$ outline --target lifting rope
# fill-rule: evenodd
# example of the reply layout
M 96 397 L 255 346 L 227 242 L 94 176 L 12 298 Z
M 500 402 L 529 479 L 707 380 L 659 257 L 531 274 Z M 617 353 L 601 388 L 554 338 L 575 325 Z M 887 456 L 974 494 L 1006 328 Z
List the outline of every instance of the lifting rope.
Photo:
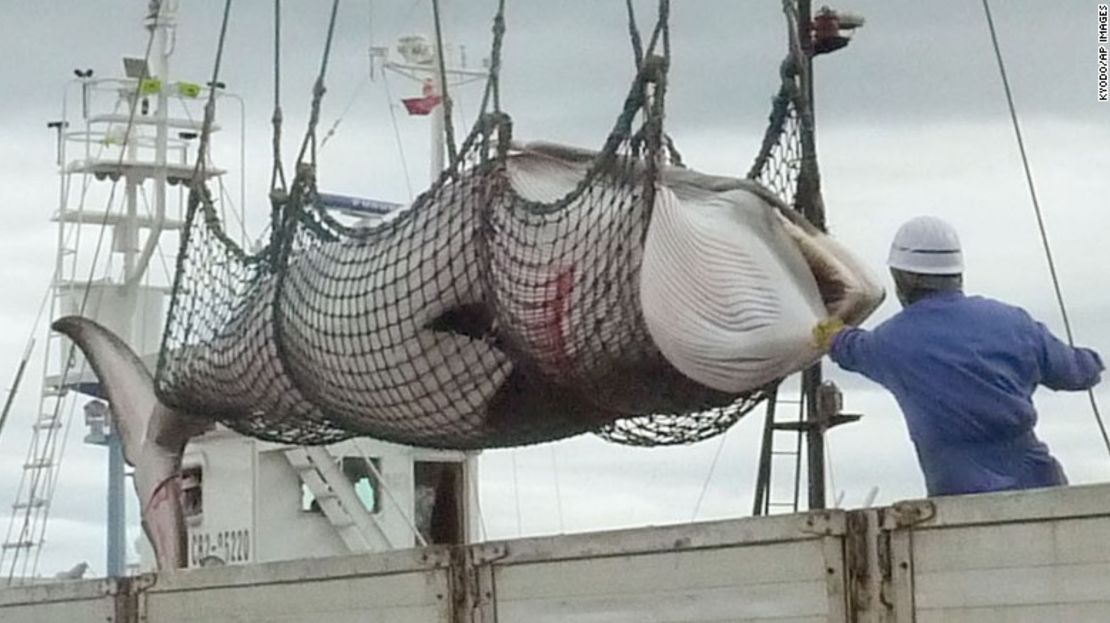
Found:
M 316 163 L 316 128 L 319 121 L 322 98 L 326 91 L 324 80 L 325 79 L 334 36 L 339 0 L 333 0 L 319 72 L 313 88 L 313 98 L 311 102 L 310 115 L 307 129 L 296 161 L 297 167 L 297 177 L 301 176 L 306 156 L 308 156 L 308 161 L 314 168 Z
M 985 14 L 993 48 L 997 62 L 1019 151 L 1029 192 L 1054 290 L 1055 296 L 1062 318 L 1069 346 L 1076 347 L 1071 325 L 1043 216 L 1037 195 L 1011 90 L 1005 68 L 988 0 L 981 0 Z M 1110 454 L 1110 439 L 1093 388 L 1089 388 L 1087 392 L 1092 410 L 1106 449 Z
M 156 379 L 158 396 L 169 406 L 205 414 L 244 434 L 285 443 L 323 444 L 361 434 L 403 443 L 460 448 L 484 448 L 531 443 L 589 431 L 634 446 L 688 443 L 723 432 L 765 397 L 764 390 L 718 391 L 681 376 L 656 349 L 636 308 L 637 263 L 659 173 L 668 161 L 662 125 L 669 46 L 668 0 L 659 0 L 659 18 L 644 47 L 642 65 L 599 152 L 581 165 L 582 179 L 570 181 L 551 199 L 535 200 L 511 187 L 507 169 L 511 146 L 511 119 L 499 110 L 499 59 L 504 31 L 503 0 L 494 21 L 490 71 L 479 119 L 438 181 L 395 219 L 373 228 L 350 228 L 335 220 L 317 202 L 315 134 L 336 13 L 334 2 L 320 75 L 313 91 L 313 111 L 288 194 L 275 198 L 269 246 L 250 256 L 228 239 L 208 198 L 197 192 L 189 211 Z M 548 254 L 541 267 L 580 265 L 584 269 L 558 277 L 582 297 L 580 308 L 590 320 L 574 327 L 575 358 L 570 361 L 531 312 L 531 296 L 551 296 L 549 275 L 536 267 L 536 253 Z M 630 378 L 614 362 L 640 373 L 630 392 L 611 396 L 589 388 L 611 387 L 610 377 Z M 584 242 L 551 248 L 548 235 L 569 232 Z M 509 408 L 529 414 L 526 422 L 499 418 Z M 398 310 L 426 308 L 431 324 Z M 532 401 L 527 409 L 513 407 L 518 400 Z M 482 312 L 473 327 L 467 314 Z M 462 391 L 462 399 L 442 400 Z
M 217 48 L 209 90 L 208 99 L 205 105 L 204 114 L 194 169 L 192 184 L 193 190 L 202 191 L 202 183 L 206 167 L 207 155 L 215 113 L 215 101 L 219 83 L 219 75 L 225 43 L 231 4 L 231 0 L 225 0 Z
M 280 93 L 281 67 L 280 69 L 281 53 L 280 45 L 281 39 L 281 7 L 280 0 L 274 0 L 274 108 L 271 121 L 272 125 L 272 169 L 270 189 L 272 193 L 286 193 L 287 185 L 281 157 L 281 145 L 283 114 L 281 106 Z

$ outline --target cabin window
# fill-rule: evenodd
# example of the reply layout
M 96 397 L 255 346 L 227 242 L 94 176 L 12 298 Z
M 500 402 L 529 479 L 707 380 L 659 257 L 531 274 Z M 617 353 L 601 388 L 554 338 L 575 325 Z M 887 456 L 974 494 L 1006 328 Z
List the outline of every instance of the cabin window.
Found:
M 378 513 L 381 509 L 380 484 L 374 474 L 380 471 L 381 460 L 377 458 L 349 457 L 341 457 L 337 462 L 337 466 L 353 487 L 356 495 L 366 510 L 371 513 Z M 301 510 L 305 512 L 322 512 L 315 496 L 307 485 L 302 482 L 301 489 Z
M 414 518 L 417 528 L 428 544 L 442 544 L 455 545 L 465 543 L 465 531 L 463 511 L 463 500 L 465 492 L 462 462 L 417 461 L 414 466 L 415 487 Z
M 360 457 L 343 457 L 340 462 L 341 470 L 353 486 L 356 494 L 366 510 L 371 513 L 378 513 L 381 509 L 379 490 L 379 484 L 374 472 L 380 473 L 380 461 L 376 459 L 367 459 Z
M 181 490 L 183 513 L 186 520 L 193 518 L 199 518 L 203 512 L 203 473 L 200 464 L 182 468 L 181 481 Z

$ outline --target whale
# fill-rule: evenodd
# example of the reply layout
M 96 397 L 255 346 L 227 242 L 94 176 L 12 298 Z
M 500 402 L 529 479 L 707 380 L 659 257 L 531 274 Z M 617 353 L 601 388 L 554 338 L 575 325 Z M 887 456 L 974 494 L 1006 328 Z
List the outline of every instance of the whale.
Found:
M 815 363 L 823 354 L 810 335 L 815 324 L 833 316 L 848 324 L 860 324 L 884 299 L 878 280 L 849 250 L 813 226 L 756 182 L 661 165 L 650 192 L 641 191 L 649 167 L 631 159 L 612 164 L 633 182 L 603 172 L 591 181 L 599 191 L 574 194 L 597 161 L 595 152 L 549 143 L 516 144 L 496 170 L 464 171 L 384 221 L 350 236 L 327 238 L 291 253 L 283 274 L 261 272 L 227 304 L 223 324 L 194 342 L 164 347 L 157 380 L 121 339 L 90 318 L 65 317 L 52 324 L 80 348 L 98 376 L 123 442 L 126 460 L 134 466 L 144 525 L 162 569 L 184 566 L 184 532 L 176 476 L 187 441 L 217 421 L 243 434 L 296 444 L 305 429 L 329 431 L 322 441 L 361 435 L 416 446 L 471 449 L 536 443 L 593 431 L 623 418 L 724 408 L 744 395 Z M 557 204 L 558 212 L 536 208 Z

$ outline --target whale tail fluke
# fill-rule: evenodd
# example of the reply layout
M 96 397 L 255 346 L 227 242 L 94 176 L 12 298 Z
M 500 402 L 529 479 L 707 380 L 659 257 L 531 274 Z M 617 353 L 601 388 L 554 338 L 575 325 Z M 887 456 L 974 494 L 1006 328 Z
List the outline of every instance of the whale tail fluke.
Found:
M 204 431 L 208 423 L 163 405 L 155 395 L 153 378 L 142 361 L 123 340 L 97 322 L 78 316 L 68 316 L 54 321 L 52 328 L 70 338 L 83 353 L 100 381 L 109 403 L 114 430 L 120 437 L 126 462 L 135 468 L 134 483 L 141 505 L 142 525 L 153 546 L 160 569 L 186 567 L 186 539 L 179 478 L 182 458 L 188 440 Z

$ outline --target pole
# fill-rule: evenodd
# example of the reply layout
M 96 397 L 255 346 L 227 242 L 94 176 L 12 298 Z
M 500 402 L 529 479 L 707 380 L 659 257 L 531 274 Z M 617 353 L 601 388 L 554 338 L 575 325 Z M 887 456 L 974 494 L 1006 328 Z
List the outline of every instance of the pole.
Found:
M 124 279 L 121 293 L 129 303 L 125 306 L 126 318 L 120 320 L 127 333 L 123 336 L 130 344 L 135 338 L 134 322 L 140 283 L 160 234 L 165 212 L 167 186 L 169 57 L 170 53 L 168 32 L 173 22 L 172 0 L 157 6 L 158 10 L 148 17 L 148 26 L 153 32 L 153 67 L 150 75 L 161 83 L 156 95 L 155 132 L 154 216 L 148 237 L 140 255 L 138 217 L 138 188 L 140 181 L 136 175 L 128 175 L 126 189 L 126 216 L 123 239 Z M 114 427 L 110 427 L 107 443 L 109 453 L 107 515 L 107 576 L 120 577 L 126 573 L 126 520 L 125 475 L 121 441 Z M 138 161 L 138 143 L 132 135 L 126 138 L 129 160 Z M 143 88 L 142 83 L 136 85 L 137 90 Z
M 798 196 L 795 201 L 807 219 L 822 231 L 826 230 L 824 209 L 821 201 L 814 132 L 812 67 L 813 45 L 811 29 L 811 0 L 798 0 L 797 11 L 797 31 L 802 50 L 802 58 L 797 59 L 800 71 L 802 95 L 806 105 L 797 111 L 801 127 L 800 135 L 802 154 L 800 166 Z M 817 406 L 817 391 L 822 381 L 821 363 L 817 362 L 802 373 L 802 394 L 808 426 L 806 430 L 808 508 L 813 510 L 826 508 L 825 459 L 824 436 L 826 425 Z
M 160 82 L 156 95 L 155 128 L 154 212 L 147 237 L 137 261 L 133 257 L 125 269 L 125 281 L 129 293 L 134 293 L 153 256 L 164 225 L 166 201 L 168 138 L 168 113 L 169 65 L 170 49 L 168 31 L 174 27 L 174 0 L 164 0 L 148 18 L 147 27 L 153 31 L 152 49 L 154 65 L 151 76 Z M 128 226 L 133 229 L 132 237 L 137 248 L 138 233 L 133 220 L 129 218 Z
M 114 427 L 110 427 L 107 443 L 109 454 L 107 507 L 108 505 L 107 556 L 107 577 L 112 578 L 123 577 L 126 573 L 126 509 L 124 461 L 121 440 Z
M 445 167 L 445 116 L 446 102 L 442 101 L 433 108 L 430 132 L 430 184 L 435 184 Z M 443 80 L 445 74 L 439 61 L 440 55 L 434 54 L 435 62 L 434 74 L 432 79 L 435 86 L 435 95 L 445 99 L 446 90 Z
M 150 235 L 153 240 L 147 242 L 148 246 L 156 243 L 157 238 L 160 234 L 165 214 L 167 186 L 168 124 L 169 58 L 170 54 L 168 36 L 168 31 L 172 24 L 172 15 L 174 0 L 165 0 L 169 5 L 163 7 L 155 26 L 156 73 L 163 85 L 158 92 L 157 98 L 155 150 L 154 211 L 156 223 L 152 223 Z M 138 267 L 139 271 L 144 272 L 150 255 L 146 254 L 144 265 Z M 136 283 L 140 275 L 136 275 Z
M 778 388 L 776 387 L 768 398 L 757 477 L 756 491 L 754 496 L 752 516 L 768 515 L 769 508 L 773 454 L 773 437 L 775 429 L 775 419 L 778 396 Z

